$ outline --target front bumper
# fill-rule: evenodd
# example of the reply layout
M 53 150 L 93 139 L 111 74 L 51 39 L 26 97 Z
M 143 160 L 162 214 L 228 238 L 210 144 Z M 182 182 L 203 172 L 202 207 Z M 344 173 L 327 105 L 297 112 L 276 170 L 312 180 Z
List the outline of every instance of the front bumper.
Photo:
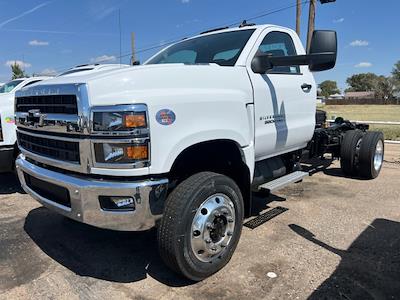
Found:
M 64 174 L 45 169 L 27 161 L 23 155 L 20 155 L 16 162 L 16 167 L 21 184 L 24 190 L 44 206 L 54 211 L 77 221 L 102 228 L 125 231 L 141 231 L 149 229 L 155 226 L 157 220 L 161 218 L 168 185 L 168 180 L 164 179 L 137 181 L 113 181 L 97 180 Z M 39 180 L 65 189 L 68 191 L 70 202 L 70 207 L 65 206 L 55 202 L 29 187 L 26 181 L 26 175 L 30 176 Z M 135 201 L 135 211 L 107 211 L 102 209 L 99 200 L 99 196 L 112 196 L 133 197 Z
M 5 172 L 9 172 L 13 170 L 14 162 L 15 157 L 14 156 L 15 151 L 14 146 L 1 146 L 0 149 L 0 173 Z

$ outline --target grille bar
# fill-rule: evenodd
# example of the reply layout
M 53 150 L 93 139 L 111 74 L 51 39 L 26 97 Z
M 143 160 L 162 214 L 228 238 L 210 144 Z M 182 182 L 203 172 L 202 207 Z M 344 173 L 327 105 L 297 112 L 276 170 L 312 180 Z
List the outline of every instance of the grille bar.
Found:
M 57 203 L 66 207 L 71 208 L 71 203 L 69 191 L 65 188 L 39 179 L 32 176 L 24 172 L 25 183 L 26 181 L 27 186 L 42 197 L 46 199 Z
M 33 136 L 19 132 L 17 132 L 18 140 L 20 147 L 30 152 L 50 158 L 64 161 L 76 163 L 80 163 L 79 143 L 75 142 L 65 141 L 45 138 L 41 137 Z
M 41 113 L 67 114 L 78 114 L 77 99 L 76 95 L 43 95 L 39 96 L 32 96 L 16 97 L 16 112 L 28 112 L 34 109 L 39 109 Z

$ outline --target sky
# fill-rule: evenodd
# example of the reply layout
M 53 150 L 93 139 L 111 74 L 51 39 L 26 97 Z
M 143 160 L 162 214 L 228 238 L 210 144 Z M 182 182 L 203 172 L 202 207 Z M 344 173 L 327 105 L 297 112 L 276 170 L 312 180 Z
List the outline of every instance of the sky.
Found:
M 296 0 L 107 0 L 0 0 L 0 83 L 9 80 L 11 76 L 10 64 L 17 60 L 28 74 L 54 73 L 62 71 L 76 65 L 97 62 L 119 62 L 120 52 L 124 55 L 121 63 L 129 63 L 131 48 L 131 32 L 135 32 L 135 40 L 138 59 L 143 62 L 158 50 L 140 51 L 159 46 L 169 41 L 191 36 L 207 29 L 223 26 L 269 12 L 270 14 L 253 21 L 258 24 L 274 24 L 295 28 L 295 6 Z M 367 1 L 363 0 L 338 0 L 334 3 L 317 5 L 316 29 L 329 29 L 338 31 L 339 45 L 338 61 L 335 69 L 315 74 L 317 82 L 329 79 L 336 80 L 341 89 L 346 88 L 346 78 L 356 73 L 371 72 L 381 75 L 389 76 L 395 62 L 400 60 L 400 45 L 399 24 L 400 0 Z M 302 6 L 302 23 L 301 38 L 305 44 L 308 15 L 308 3 Z

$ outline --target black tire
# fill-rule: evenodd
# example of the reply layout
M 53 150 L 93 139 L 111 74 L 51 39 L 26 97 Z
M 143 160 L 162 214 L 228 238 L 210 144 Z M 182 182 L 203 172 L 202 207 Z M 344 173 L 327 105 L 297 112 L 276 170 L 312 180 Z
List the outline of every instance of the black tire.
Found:
M 368 179 L 372 179 L 376 178 L 379 174 L 381 170 L 383 164 L 384 146 L 384 136 L 382 132 L 376 132 L 372 131 L 366 133 L 363 138 L 361 142 L 359 154 L 359 175 L 364 178 Z M 375 167 L 375 156 L 377 148 L 378 143 L 381 143 L 382 151 L 381 163 L 380 163 L 379 167 Z
M 363 132 L 359 130 L 348 130 L 344 135 L 341 146 L 341 151 L 340 158 L 341 168 L 344 174 L 349 175 L 355 175 L 357 171 L 356 164 L 357 160 L 356 159 L 356 150 L 359 143 L 363 136 Z
M 164 214 L 159 227 L 157 236 L 160 255 L 167 266 L 176 272 L 193 281 L 200 281 L 208 277 L 222 269 L 230 260 L 235 250 L 241 234 L 244 212 L 243 199 L 240 190 L 234 181 L 226 176 L 210 172 L 201 172 L 190 177 L 177 186 L 168 197 L 165 204 Z M 220 254 L 216 260 L 212 262 L 204 262 L 198 259 L 194 253 L 191 246 L 192 232 L 192 223 L 199 207 L 210 197 L 216 194 L 222 194 L 230 199 L 234 206 L 235 218 L 234 230 L 229 243 Z

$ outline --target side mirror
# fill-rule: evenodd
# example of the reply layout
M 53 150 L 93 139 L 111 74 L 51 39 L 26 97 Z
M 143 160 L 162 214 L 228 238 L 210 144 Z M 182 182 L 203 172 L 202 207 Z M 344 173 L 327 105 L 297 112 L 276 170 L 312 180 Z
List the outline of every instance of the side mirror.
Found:
M 309 62 L 309 70 L 315 72 L 327 70 L 331 69 L 335 66 L 337 57 L 337 35 L 335 31 L 314 31 L 313 34 L 309 51 L 307 55 L 311 58 Z
M 314 72 L 332 69 L 336 65 L 337 51 L 337 35 L 335 31 L 314 31 L 309 51 L 307 55 L 283 56 L 273 56 L 268 53 L 263 53 L 255 56 L 251 65 L 253 72 L 260 74 L 264 74 L 273 68 L 279 66 L 309 65 L 310 71 Z

